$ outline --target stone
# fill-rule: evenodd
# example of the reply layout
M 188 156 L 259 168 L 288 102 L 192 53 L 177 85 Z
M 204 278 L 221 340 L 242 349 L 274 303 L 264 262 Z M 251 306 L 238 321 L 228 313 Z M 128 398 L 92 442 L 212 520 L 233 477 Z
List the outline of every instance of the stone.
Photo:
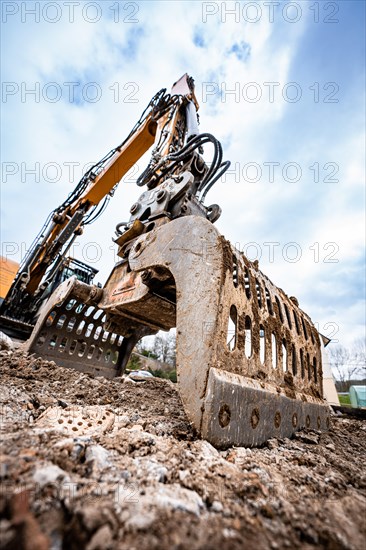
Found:
M 144 512 L 138 512 L 131 514 L 131 517 L 127 520 L 125 524 L 126 528 L 133 530 L 145 530 L 149 528 L 156 520 L 156 513 L 152 511 L 146 511 Z
M 184 481 L 188 476 L 189 478 L 190 472 L 187 470 L 180 470 L 178 473 L 178 474 L 180 481 Z
M 42 467 L 36 469 L 33 475 L 34 482 L 42 488 L 48 484 L 63 483 L 69 483 L 70 479 L 69 475 L 63 470 L 56 465 L 53 464 Z
M 159 508 L 179 510 L 193 514 L 198 516 L 203 508 L 204 506 L 201 497 L 194 491 L 181 487 L 176 484 L 171 485 L 162 485 L 153 491 L 153 495 L 146 492 L 146 498 Z
M 13 350 L 14 348 L 14 343 L 11 338 L 1 331 L 0 332 L 0 350 L 4 350 L 6 351 Z
M 109 525 L 104 525 L 96 531 L 86 546 L 86 550 L 106 550 L 112 548 L 113 536 L 112 530 Z
M 212 511 L 216 513 L 219 513 L 223 511 L 223 506 L 221 502 L 217 501 L 213 501 L 211 508 Z
M 319 443 L 320 436 L 318 433 L 314 432 L 309 432 L 301 431 L 296 433 L 295 433 L 294 437 L 299 440 L 305 443 L 310 444 L 314 444 L 314 445 Z
M 88 445 L 85 451 L 85 462 L 90 463 L 93 469 L 102 470 L 106 468 L 110 465 L 109 456 L 109 452 L 105 448 L 100 445 Z

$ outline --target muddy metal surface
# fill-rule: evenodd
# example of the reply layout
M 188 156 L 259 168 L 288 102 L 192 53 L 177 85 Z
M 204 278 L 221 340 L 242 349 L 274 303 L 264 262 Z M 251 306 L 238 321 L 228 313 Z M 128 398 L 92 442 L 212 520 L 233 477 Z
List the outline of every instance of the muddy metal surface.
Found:
M 365 549 L 366 525 L 365 421 L 343 417 L 333 418 L 330 432 L 302 431 L 293 439 L 273 439 L 260 449 L 231 448 L 221 452 L 196 437 L 184 414 L 176 385 L 158 378 L 139 383 L 121 379 L 108 380 L 57 367 L 52 363 L 24 355 L 19 351 L 1 351 L 0 355 L 1 375 L 1 497 L 0 548 L 25 550 L 68 549 L 181 549 L 298 548 Z

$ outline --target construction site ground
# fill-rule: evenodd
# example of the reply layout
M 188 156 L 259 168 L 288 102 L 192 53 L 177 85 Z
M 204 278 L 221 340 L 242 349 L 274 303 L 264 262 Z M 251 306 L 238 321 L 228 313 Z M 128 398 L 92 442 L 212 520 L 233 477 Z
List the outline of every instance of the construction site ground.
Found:
M 195 434 L 184 413 L 176 384 L 155 378 L 140 383 L 123 378 L 108 380 L 59 367 L 52 363 L 14 351 L 0 351 L 1 381 L 1 497 L 0 548 L 9 550 L 188 549 L 273 549 L 292 548 L 365 549 L 366 527 L 365 421 L 342 416 L 333 416 L 330 432 L 301 431 L 292 439 L 271 439 L 261 449 L 233 448 L 218 450 Z

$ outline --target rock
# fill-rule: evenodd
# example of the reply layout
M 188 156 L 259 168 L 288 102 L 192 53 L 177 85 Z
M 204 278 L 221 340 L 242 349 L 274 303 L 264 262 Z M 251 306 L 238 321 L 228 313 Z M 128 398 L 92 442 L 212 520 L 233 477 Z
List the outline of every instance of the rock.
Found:
M 226 528 L 225 527 L 222 531 L 223 536 L 225 539 L 236 538 L 238 534 L 234 529 Z
M 312 432 L 300 431 L 295 433 L 294 437 L 299 440 L 300 440 L 305 443 L 312 444 L 318 444 L 319 442 L 320 436 L 317 432 Z
M 275 438 L 271 438 L 273 439 L 269 439 L 266 444 L 267 447 L 272 450 L 279 447 L 279 443 L 277 439 Z
M 176 484 L 171 485 L 163 485 L 154 490 L 146 491 L 145 499 L 152 503 L 158 508 L 179 510 L 190 513 L 195 515 L 199 515 L 204 506 L 201 497 L 194 491 L 181 487 Z
M 86 547 L 86 550 L 106 550 L 112 548 L 113 536 L 112 530 L 109 525 L 104 525 L 99 529 L 98 529 L 89 542 Z
M 0 350 L 7 350 L 5 351 L 13 350 L 14 348 L 14 343 L 11 338 L 1 331 L 0 332 Z
M 330 443 L 326 445 L 326 448 L 332 451 L 335 451 L 336 449 L 334 444 Z
M 2 455 L 0 458 L 1 459 L 0 466 L 0 478 L 1 480 L 5 478 L 6 478 L 8 471 L 8 464 L 5 462 L 3 462 L 4 458 Z
M 122 428 L 127 426 L 130 422 L 130 420 L 129 416 L 125 415 L 126 414 L 116 415 L 116 420 L 114 429 Z
M 223 510 L 223 506 L 221 502 L 217 501 L 213 501 L 211 508 L 212 511 L 218 513 L 222 512 Z
M 37 484 L 42 488 L 48 484 L 63 483 L 70 483 L 70 478 L 67 473 L 56 465 L 53 464 L 42 467 L 36 469 L 33 475 L 33 481 Z
M 116 519 L 110 509 L 106 507 L 99 504 L 95 505 L 89 504 L 91 505 L 85 505 L 80 508 L 76 510 L 78 516 L 83 526 L 87 531 L 91 533 L 96 531 L 106 524 L 110 525 L 113 529 L 117 529 L 117 524 Z
M 100 445 L 91 445 L 87 447 L 85 453 L 85 462 L 90 463 L 93 469 L 102 470 L 110 466 L 109 456 L 109 452 L 105 448 Z
M 250 448 L 238 447 L 232 449 L 228 451 L 226 456 L 226 460 L 234 464 L 241 465 L 245 464 L 247 461 L 249 456 L 251 455 L 252 451 Z
M 143 431 L 143 427 L 139 424 L 134 424 L 136 425 L 132 425 L 129 429 L 131 430 L 138 431 Z
M 208 459 L 219 458 L 219 453 L 216 448 L 211 445 L 208 441 L 203 440 L 199 440 L 199 441 L 194 442 L 193 446 L 204 459 Z
M 178 473 L 178 474 L 180 481 L 184 481 L 188 476 L 189 478 L 190 472 L 187 470 L 180 470 Z
M 86 446 L 91 442 L 90 438 L 86 436 L 75 438 L 66 438 L 59 441 L 53 445 L 57 448 L 63 451 L 66 451 L 72 460 L 77 461 L 84 455 Z
M 141 467 L 142 473 L 142 477 L 151 480 L 155 480 L 162 483 L 166 481 L 168 470 L 165 466 L 155 461 L 138 458 L 133 460 L 135 465 L 136 463 L 137 468 Z
M 151 511 L 147 511 L 141 512 L 132 513 L 131 516 L 125 523 L 126 528 L 133 530 L 146 530 L 156 521 L 157 517 L 155 512 Z

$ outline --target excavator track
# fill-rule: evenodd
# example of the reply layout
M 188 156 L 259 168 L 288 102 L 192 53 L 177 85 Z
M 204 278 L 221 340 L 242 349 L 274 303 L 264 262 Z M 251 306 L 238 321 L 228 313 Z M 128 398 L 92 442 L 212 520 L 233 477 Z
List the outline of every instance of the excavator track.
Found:
M 111 377 L 122 374 L 133 347 L 142 336 L 177 326 L 177 369 L 179 390 L 186 414 L 199 434 L 217 447 L 226 447 L 231 445 L 258 446 L 273 437 L 288 437 L 301 428 L 328 430 L 330 411 L 322 396 L 322 340 L 310 318 L 299 308 L 296 298 L 290 298 L 260 271 L 257 263 L 252 263 L 229 243 L 208 220 L 199 216 L 185 216 L 159 226 L 135 239 L 126 261 L 117 264 L 104 288 L 99 289 L 72 279 L 63 283 L 46 303 L 27 346 L 28 351 L 54 360 L 59 364 Z M 162 274 L 160 288 L 150 283 Z M 168 280 L 170 293 L 164 292 L 164 283 Z M 172 280 L 174 284 L 174 301 L 171 292 Z

